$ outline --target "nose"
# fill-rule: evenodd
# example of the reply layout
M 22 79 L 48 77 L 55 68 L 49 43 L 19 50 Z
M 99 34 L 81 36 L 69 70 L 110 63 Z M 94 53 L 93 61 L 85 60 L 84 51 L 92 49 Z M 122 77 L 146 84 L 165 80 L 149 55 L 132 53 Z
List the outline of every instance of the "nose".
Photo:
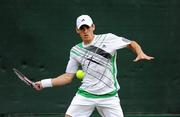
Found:
M 83 31 L 85 33 L 87 33 L 88 29 L 86 28 L 84 28 Z

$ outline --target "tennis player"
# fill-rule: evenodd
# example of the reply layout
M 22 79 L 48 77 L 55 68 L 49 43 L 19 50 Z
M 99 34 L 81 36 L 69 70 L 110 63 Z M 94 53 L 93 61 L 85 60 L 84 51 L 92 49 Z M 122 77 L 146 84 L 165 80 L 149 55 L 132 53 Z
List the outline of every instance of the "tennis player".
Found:
M 116 58 L 118 49 L 127 48 L 131 49 L 137 55 L 133 62 L 136 62 L 142 60 L 151 60 L 155 58 L 145 54 L 142 50 L 140 46 L 137 42 L 129 40 L 123 37 L 116 36 L 116 35 L 111 33 L 103 34 L 94 34 L 95 29 L 95 25 L 92 20 L 90 16 L 86 15 L 82 15 L 77 18 L 76 23 L 76 31 L 82 39 L 82 43 L 75 45 L 70 51 L 70 56 L 69 61 L 67 65 L 65 73 L 55 78 L 48 79 L 44 79 L 35 83 L 41 86 L 35 90 L 40 90 L 44 88 L 51 87 L 59 86 L 71 83 L 75 74 L 77 70 L 78 70 L 80 66 L 85 73 L 84 79 L 83 77 L 82 83 L 72 101 L 64 117 L 89 117 L 96 108 L 99 113 L 102 117 L 124 117 L 123 112 L 120 104 L 120 100 L 118 96 L 118 91 L 120 87 L 117 81 L 117 75 Z

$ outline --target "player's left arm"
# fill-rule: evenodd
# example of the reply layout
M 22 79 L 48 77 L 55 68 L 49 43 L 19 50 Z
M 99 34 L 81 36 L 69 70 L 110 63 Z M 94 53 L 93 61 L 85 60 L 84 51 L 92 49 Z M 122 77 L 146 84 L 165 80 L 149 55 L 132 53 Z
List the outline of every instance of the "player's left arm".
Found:
M 154 59 L 154 57 L 146 55 L 141 48 L 141 47 L 137 42 L 133 41 L 130 41 L 132 42 L 128 45 L 128 49 L 129 48 L 135 52 L 137 56 L 134 60 L 134 62 L 136 62 L 140 60 L 150 60 Z

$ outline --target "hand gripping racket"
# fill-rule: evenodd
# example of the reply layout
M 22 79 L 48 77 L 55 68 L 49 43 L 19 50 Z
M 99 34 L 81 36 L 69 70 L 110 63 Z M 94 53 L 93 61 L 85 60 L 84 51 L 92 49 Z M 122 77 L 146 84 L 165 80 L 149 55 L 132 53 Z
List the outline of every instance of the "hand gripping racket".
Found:
M 18 70 L 15 68 L 13 68 L 14 73 L 25 83 L 29 86 L 34 88 L 37 87 L 34 82 L 29 79 L 23 74 Z

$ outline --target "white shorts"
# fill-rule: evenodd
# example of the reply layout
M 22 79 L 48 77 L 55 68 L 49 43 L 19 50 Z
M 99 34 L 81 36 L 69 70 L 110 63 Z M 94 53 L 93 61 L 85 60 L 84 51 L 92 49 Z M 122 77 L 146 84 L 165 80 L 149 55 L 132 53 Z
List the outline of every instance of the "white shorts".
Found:
M 95 98 L 97 99 L 91 98 L 87 98 L 78 94 L 76 94 L 76 95 L 73 99 L 66 113 L 66 114 L 71 116 L 74 117 L 89 117 L 91 115 L 95 108 L 96 108 L 99 113 L 102 117 L 123 117 L 123 114 L 122 109 L 120 105 L 120 101 L 118 96 L 114 96 L 109 98 Z

